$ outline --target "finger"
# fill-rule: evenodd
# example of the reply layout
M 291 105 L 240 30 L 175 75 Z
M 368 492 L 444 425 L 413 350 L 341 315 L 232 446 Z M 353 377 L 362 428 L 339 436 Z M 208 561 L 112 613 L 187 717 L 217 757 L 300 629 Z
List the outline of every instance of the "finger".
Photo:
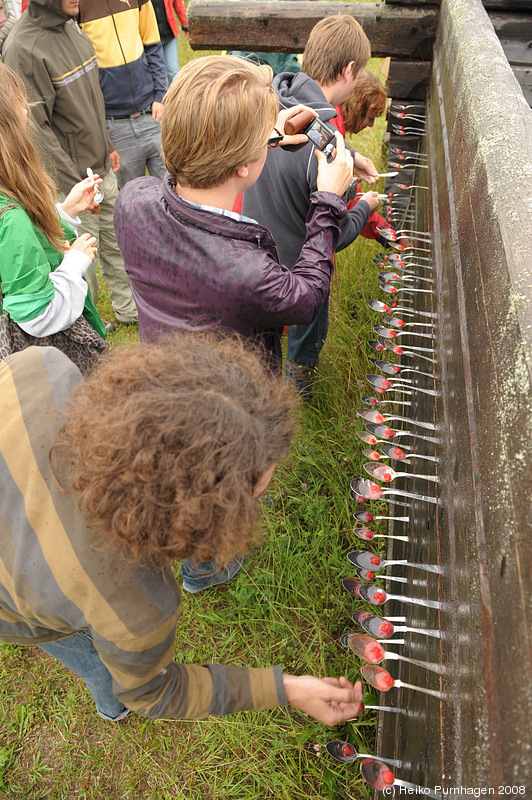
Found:
M 315 152 L 318 162 L 318 169 L 324 160 L 326 163 L 326 158 L 322 151 L 318 150 L 320 149 L 315 148 Z
M 335 133 L 336 140 L 336 144 L 337 156 L 343 156 L 346 150 L 345 141 L 341 134 L 337 130 Z

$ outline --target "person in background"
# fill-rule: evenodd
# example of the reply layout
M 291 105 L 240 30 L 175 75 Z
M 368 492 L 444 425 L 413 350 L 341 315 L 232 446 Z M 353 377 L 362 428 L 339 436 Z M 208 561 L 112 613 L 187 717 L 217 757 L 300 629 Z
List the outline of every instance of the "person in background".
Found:
M 367 128 L 373 127 L 376 118 L 383 114 L 385 110 L 387 97 L 385 89 L 378 76 L 364 69 L 359 76 L 353 90 L 347 99 L 340 105 L 336 107 L 338 116 L 330 121 L 340 132 L 344 137 L 348 133 L 357 134 Z M 376 212 L 373 212 L 359 234 L 365 238 L 377 240 L 383 246 L 388 246 L 388 242 L 376 228 L 383 227 L 393 229 L 392 225 Z M 409 246 L 410 242 L 403 236 L 400 241 L 402 245 Z M 358 200 L 354 199 L 348 203 L 348 209 L 352 209 Z
M 151 0 L 109 0 L 105 3 L 95 3 L 91 0 L 79 0 L 79 20 L 82 30 L 92 41 L 98 62 L 100 83 L 104 98 L 108 132 L 120 156 L 120 168 L 117 173 L 118 184 L 120 188 L 135 177 L 145 176 L 147 170 L 153 177 L 164 178 L 165 170 L 161 155 L 161 135 L 160 126 L 163 110 L 163 98 L 166 91 L 166 67 L 155 14 Z
M 11 31 L 15 23 L 21 14 L 21 9 L 19 0 L 0 0 L 0 55 L 1 55 L 4 43 L 7 37 Z
M 355 86 L 359 75 L 371 55 L 369 40 L 356 20 L 350 15 L 332 15 L 321 20 L 312 29 L 303 54 L 302 70 L 299 74 L 281 73 L 272 82 L 282 108 L 290 108 L 301 102 L 314 109 L 323 123 L 337 116 L 336 106 L 345 101 Z M 256 220 L 271 231 L 283 263 L 292 268 L 301 249 L 305 236 L 307 216 L 311 199 L 316 188 L 317 164 L 312 147 L 307 144 L 296 151 L 280 148 L 269 151 L 264 167 L 257 181 L 244 192 L 243 214 Z M 312 394 L 312 385 L 320 353 L 326 338 L 328 326 L 328 298 L 311 324 L 289 324 L 286 372 L 298 385 L 302 393 L 310 400 Z M 368 192 L 340 221 L 340 238 L 334 249 L 343 250 L 359 235 L 370 215 L 379 206 L 376 192 Z M 354 173 L 372 185 L 377 179 L 377 171 L 371 160 L 353 151 Z
M 233 56 L 212 56 L 192 61 L 182 68 L 168 89 L 162 125 L 164 159 L 168 172 L 163 183 L 148 176 L 129 183 L 121 190 L 115 208 L 115 228 L 139 311 L 139 334 L 142 340 L 157 340 L 173 329 L 236 331 L 261 347 L 273 371 L 281 372 L 282 358 L 279 330 L 285 323 L 309 324 L 319 312 L 328 293 L 332 269 L 332 257 L 346 209 L 342 196 L 352 179 L 352 159 L 340 138 L 335 159 L 330 164 L 319 151 L 316 189 L 309 201 L 305 238 L 291 271 L 280 262 L 272 235 L 264 226 L 231 210 L 236 197 L 257 180 L 265 160 L 269 142 L 282 145 L 283 122 L 301 110 L 300 105 L 279 114 L 277 97 L 271 86 L 271 69 Z M 231 579 L 242 566 L 238 557 L 226 566 L 211 562 L 195 564 L 185 559 L 180 569 L 185 591 L 196 592 Z M 293 145 L 308 141 L 301 133 L 286 140 Z
M 87 178 L 75 185 L 61 205 L 54 207 L 55 187 L 43 166 L 28 129 L 28 109 L 24 84 L 14 71 L 0 62 L 0 214 L 0 280 L 3 310 L 28 334 L 41 338 L 66 329 L 82 314 L 103 339 L 107 334 L 92 301 L 84 275 L 96 255 L 95 238 L 85 234 L 76 239 L 75 232 L 79 225 L 78 213 L 94 204 L 94 190 L 102 181 L 97 177 Z
M 32 117 L 38 130 L 39 142 L 59 190 L 59 196 L 64 199 L 72 186 L 87 176 L 87 166 L 101 177 L 102 203 L 81 215 L 79 233 L 88 233 L 98 239 L 98 261 L 102 274 L 110 289 L 112 304 L 117 323 L 136 323 L 138 315 L 116 239 L 113 223 L 113 208 L 118 189 L 115 173 L 120 164 L 120 158 L 106 130 L 104 100 L 99 86 L 96 56 L 90 40 L 82 33 L 75 21 L 78 10 L 78 0 L 31 0 L 28 10 L 15 25 L 4 48 L 3 59 L 24 81 L 32 107 Z M 86 274 L 94 304 L 98 298 L 98 282 L 95 263 Z M 106 323 L 111 330 L 112 323 Z
M 280 665 L 249 668 L 212 663 L 182 664 L 172 660 L 182 595 L 172 568 L 174 559 L 215 557 L 223 563 L 247 548 L 258 524 L 258 498 L 266 491 L 277 462 L 287 455 L 294 431 L 294 396 L 288 383 L 271 375 L 258 357 L 237 337 L 224 339 L 213 334 L 181 333 L 173 341 L 109 351 L 84 384 L 78 369 L 56 348 L 30 348 L 0 363 L 1 428 L 0 541 L 2 576 L 0 587 L 0 641 L 41 648 L 84 680 L 101 718 L 114 723 L 132 711 L 152 719 L 191 719 L 290 705 L 326 725 L 338 725 L 360 713 L 362 685 L 340 678 L 285 674 Z
M 159 33 L 163 49 L 166 68 L 166 79 L 169 86 L 179 70 L 178 45 L 179 28 L 176 17 L 177 16 L 186 40 L 189 40 L 189 30 L 186 9 L 183 0 L 152 0 L 156 16 Z

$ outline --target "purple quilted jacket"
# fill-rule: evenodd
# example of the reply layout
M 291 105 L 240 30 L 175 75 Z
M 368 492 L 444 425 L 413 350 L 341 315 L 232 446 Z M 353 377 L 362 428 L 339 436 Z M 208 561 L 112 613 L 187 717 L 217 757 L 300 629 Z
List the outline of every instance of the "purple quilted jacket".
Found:
M 309 325 L 319 312 L 327 296 L 332 268 L 331 256 L 339 239 L 339 220 L 347 213 L 343 200 L 335 194 L 316 191 L 312 196 L 307 222 L 307 236 L 300 256 L 292 270 L 279 263 L 276 246 L 271 233 L 261 225 L 240 221 L 189 205 L 177 196 L 168 173 L 163 183 L 155 178 L 139 178 L 130 182 L 121 190 L 115 204 L 114 217 L 117 237 L 138 309 L 140 338 L 153 340 L 168 333 L 169 329 L 208 329 L 220 327 L 263 342 L 279 366 L 281 362 L 281 350 L 278 329 L 291 324 Z

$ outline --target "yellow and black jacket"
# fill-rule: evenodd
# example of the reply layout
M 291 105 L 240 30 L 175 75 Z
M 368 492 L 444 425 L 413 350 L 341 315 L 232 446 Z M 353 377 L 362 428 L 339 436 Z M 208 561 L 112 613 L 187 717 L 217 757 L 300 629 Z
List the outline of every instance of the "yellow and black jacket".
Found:
M 92 41 L 98 61 L 101 88 L 104 96 L 107 116 L 124 116 L 145 110 L 153 101 L 162 102 L 166 89 L 166 67 L 155 14 L 151 0 L 81 0 L 79 20 L 82 29 Z

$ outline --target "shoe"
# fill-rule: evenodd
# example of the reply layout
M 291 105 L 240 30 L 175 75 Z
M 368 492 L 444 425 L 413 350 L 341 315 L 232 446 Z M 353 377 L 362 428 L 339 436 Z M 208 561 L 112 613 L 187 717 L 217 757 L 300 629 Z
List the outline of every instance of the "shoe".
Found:
M 313 400 L 313 386 L 316 375 L 317 361 L 309 364 L 301 364 L 297 362 L 287 360 L 285 367 L 286 376 L 291 380 L 298 394 L 300 395 L 304 402 L 310 404 Z
M 244 562 L 244 558 L 235 558 L 226 567 L 221 567 L 214 559 L 209 562 L 200 562 L 195 565 L 191 559 L 187 559 L 182 562 L 180 573 L 182 579 L 183 589 L 189 593 L 196 593 L 204 589 L 225 583 L 232 579 L 240 570 Z
M 115 326 L 112 322 L 103 320 L 103 322 L 106 332 L 109 333 L 113 332 L 115 330 Z
M 125 326 L 136 325 L 138 324 L 138 319 L 126 320 L 121 320 L 117 318 L 115 320 L 116 324 Z

